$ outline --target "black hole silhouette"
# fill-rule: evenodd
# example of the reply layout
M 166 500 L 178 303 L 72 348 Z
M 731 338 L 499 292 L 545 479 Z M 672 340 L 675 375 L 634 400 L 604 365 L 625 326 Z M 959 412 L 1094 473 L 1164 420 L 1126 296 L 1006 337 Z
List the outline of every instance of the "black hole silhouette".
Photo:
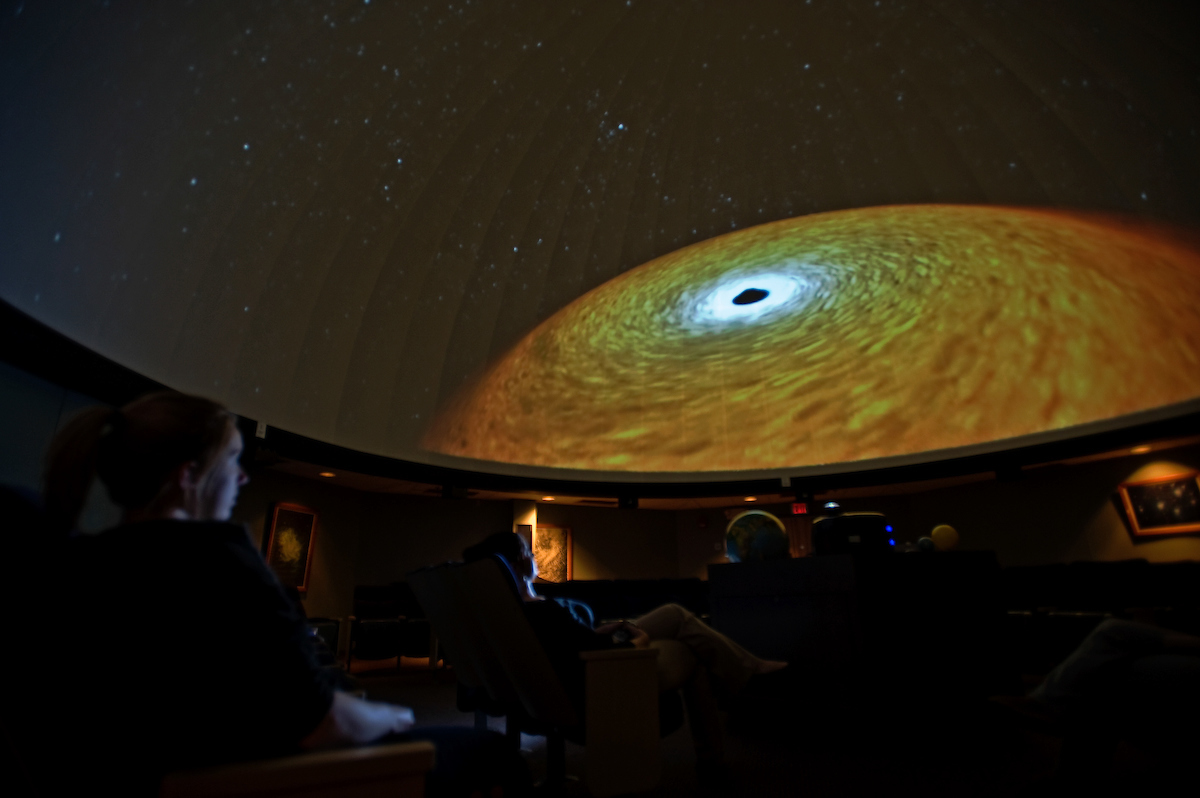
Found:
M 741 292 L 732 300 L 734 305 L 749 305 L 760 301 L 764 299 L 769 295 L 769 291 L 763 289 L 753 288 L 748 288 Z

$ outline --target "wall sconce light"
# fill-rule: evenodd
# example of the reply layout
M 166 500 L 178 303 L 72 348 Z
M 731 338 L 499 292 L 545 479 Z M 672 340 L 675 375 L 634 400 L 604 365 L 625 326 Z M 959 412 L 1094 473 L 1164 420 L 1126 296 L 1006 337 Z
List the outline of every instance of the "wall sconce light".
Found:
M 325 478 L 331 478 L 336 477 L 336 473 L 329 471 L 322 471 L 318 473 L 318 476 Z

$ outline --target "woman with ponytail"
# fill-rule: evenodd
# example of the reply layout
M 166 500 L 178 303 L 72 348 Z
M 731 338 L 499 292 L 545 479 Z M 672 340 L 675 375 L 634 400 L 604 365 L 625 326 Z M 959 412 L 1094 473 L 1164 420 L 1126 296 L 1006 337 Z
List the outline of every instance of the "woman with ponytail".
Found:
M 318 663 L 304 623 L 241 525 L 228 523 L 240 488 L 248 480 L 239 463 L 243 442 L 230 413 L 214 401 L 175 393 L 156 393 L 118 409 L 97 408 L 83 412 L 65 427 L 51 447 L 45 482 L 46 515 L 58 536 L 57 559 L 48 570 L 63 603 L 40 634 L 61 711 L 36 713 L 43 734 L 59 740 L 66 730 L 72 743 L 70 766 L 56 772 L 75 787 L 106 785 L 121 794 L 154 794 L 165 771 L 206 764 L 268 757 L 308 749 L 367 743 L 412 727 L 413 713 L 407 708 L 365 701 L 337 691 Z M 122 524 L 94 536 L 72 533 L 88 493 L 96 479 L 123 510 Z
M 51 445 L 45 480 L 46 509 L 52 521 L 67 533 L 74 528 L 94 480 L 98 477 L 112 500 L 124 510 L 124 522 L 159 519 L 228 521 L 240 486 L 247 480 L 237 461 L 243 445 L 231 414 L 216 402 L 198 397 L 166 392 L 149 395 L 119 409 L 96 407 L 82 412 L 65 426 Z

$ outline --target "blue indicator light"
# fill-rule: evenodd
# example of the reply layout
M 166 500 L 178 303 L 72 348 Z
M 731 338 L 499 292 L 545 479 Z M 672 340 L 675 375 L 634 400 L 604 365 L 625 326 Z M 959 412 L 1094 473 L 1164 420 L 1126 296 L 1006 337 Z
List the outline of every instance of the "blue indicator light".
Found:
M 892 525 L 886 525 L 884 530 L 890 533 L 894 530 Z
M 895 544 L 895 540 L 893 539 L 889 539 L 889 545 L 894 546 Z

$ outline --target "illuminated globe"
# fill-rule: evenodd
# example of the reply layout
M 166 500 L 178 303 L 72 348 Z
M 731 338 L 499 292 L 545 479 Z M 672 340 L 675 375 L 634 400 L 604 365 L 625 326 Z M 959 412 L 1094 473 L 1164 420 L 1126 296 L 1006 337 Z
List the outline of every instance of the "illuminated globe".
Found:
M 789 558 L 789 540 L 782 522 L 771 513 L 759 510 L 751 510 L 742 513 L 733 518 L 726 531 L 726 552 L 730 562 L 747 562 Z

